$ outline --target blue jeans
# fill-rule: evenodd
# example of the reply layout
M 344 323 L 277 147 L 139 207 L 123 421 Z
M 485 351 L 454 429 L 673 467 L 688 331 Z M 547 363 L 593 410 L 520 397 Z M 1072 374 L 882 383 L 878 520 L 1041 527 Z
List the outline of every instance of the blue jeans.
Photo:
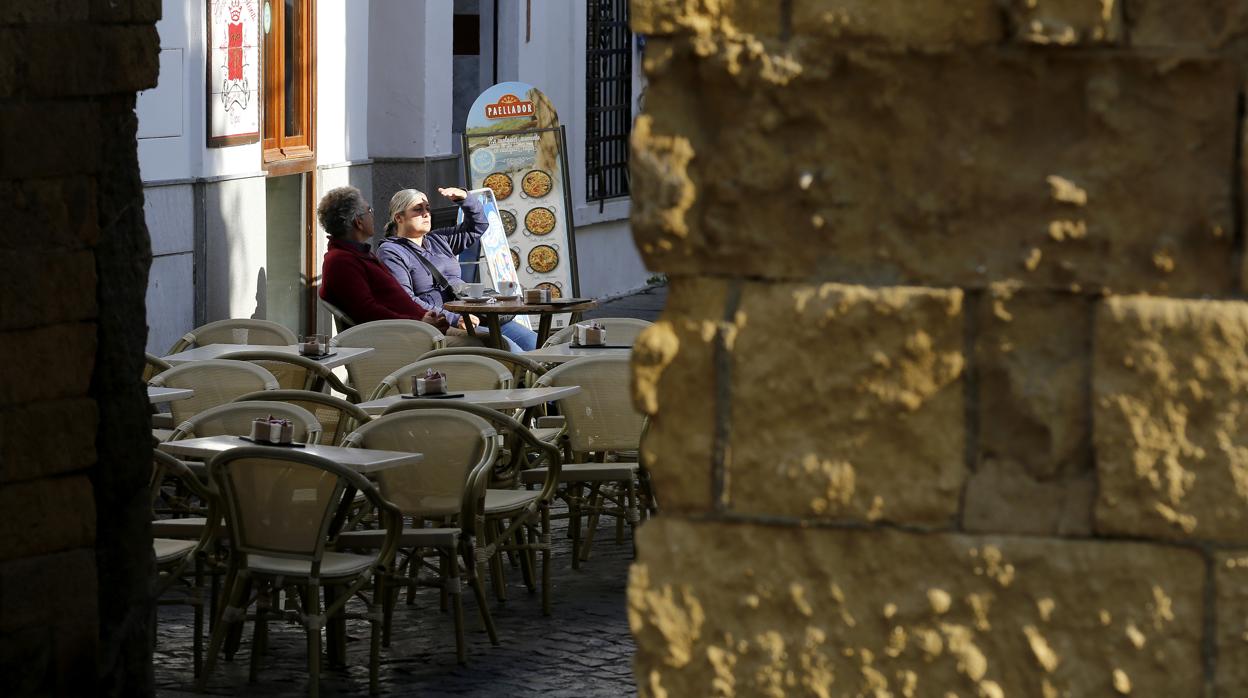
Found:
M 534 331 L 513 320 L 501 325 L 501 331 L 510 351 L 517 353 L 532 350 L 536 348 L 537 335 Z

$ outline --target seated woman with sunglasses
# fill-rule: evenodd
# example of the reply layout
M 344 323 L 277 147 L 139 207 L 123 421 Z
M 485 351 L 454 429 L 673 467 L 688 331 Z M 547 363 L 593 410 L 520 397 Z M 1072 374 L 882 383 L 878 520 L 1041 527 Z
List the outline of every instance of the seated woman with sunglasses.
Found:
M 457 255 L 477 242 L 488 226 L 481 204 L 459 188 L 438 188 L 441 195 L 459 204 L 464 214 L 464 221 L 456 226 L 432 230 L 429 203 L 425 194 L 415 189 L 400 190 L 391 198 L 386 228 L 387 238 L 378 246 L 378 256 L 414 302 L 429 310 L 441 310 L 443 303 L 456 298 L 454 290 L 463 284 Z M 536 347 L 536 333 L 514 320 L 502 325 L 502 333 L 510 349 L 515 352 L 531 350 Z M 451 327 L 466 331 L 475 326 L 476 320 L 450 312 L 443 312 Z

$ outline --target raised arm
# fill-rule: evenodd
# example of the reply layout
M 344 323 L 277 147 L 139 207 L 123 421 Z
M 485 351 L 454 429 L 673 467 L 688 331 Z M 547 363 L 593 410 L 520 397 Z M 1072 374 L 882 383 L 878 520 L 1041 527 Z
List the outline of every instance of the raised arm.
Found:
M 464 214 L 464 220 L 455 226 L 442 228 L 431 231 L 431 234 L 437 235 L 445 240 L 455 255 L 476 243 L 489 226 L 481 203 L 462 189 L 456 188 L 439 188 L 439 193 L 445 197 L 459 204 Z

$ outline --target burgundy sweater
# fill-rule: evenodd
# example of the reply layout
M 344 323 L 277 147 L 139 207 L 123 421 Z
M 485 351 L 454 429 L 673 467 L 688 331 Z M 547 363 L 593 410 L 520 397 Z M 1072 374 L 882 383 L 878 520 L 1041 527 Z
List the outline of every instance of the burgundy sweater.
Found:
M 418 320 L 424 317 L 426 310 L 412 300 L 381 261 L 372 253 L 369 245 L 331 237 L 323 262 L 320 297 L 339 308 L 357 323 L 386 319 L 409 319 Z

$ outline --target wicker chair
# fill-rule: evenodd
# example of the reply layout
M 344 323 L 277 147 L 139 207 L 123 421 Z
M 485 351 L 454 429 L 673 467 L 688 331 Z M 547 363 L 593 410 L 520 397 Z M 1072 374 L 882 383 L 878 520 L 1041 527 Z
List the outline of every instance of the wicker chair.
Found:
M 520 422 L 501 412 L 469 403 L 414 399 L 402 402 L 373 423 L 402 419 L 411 419 L 414 412 L 440 409 L 468 413 L 488 422 L 499 435 L 511 434 L 515 436 L 520 448 L 538 453 L 547 467 L 541 469 L 547 475 L 539 490 L 502 489 L 489 488 L 490 471 L 487 467 L 477 471 L 473 492 L 485 490 L 475 530 L 480 534 L 475 546 L 477 566 L 489 564 L 495 592 L 501 601 L 505 596 L 501 552 L 519 553 L 526 584 L 532 592 L 537 585 L 534 573 L 536 553 L 542 553 L 541 590 L 543 613 L 550 614 L 550 505 L 556 489 L 561 469 L 561 459 L 558 447 L 538 439 Z M 375 448 L 401 448 L 402 443 L 397 438 L 388 446 L 375 442 L 366 445 Z M 499 443 L 495 438 L 491 451 L 496 451 Z M 367 433 L 371 425 L 359 431 Z
M 424 454 L 424 461 L 417 466 L 380 471 L 376 476 L 383 496 L 414 521 L 414 526 L 403 530 L 401 547 L 407 551 L 407 567 L 417 569 L 423 559 L 420 548 L 434 549 L 440 557 L 441 587 L 450 595 L 455 626 L 457 658 L 461 663 L 467 658 L 463 626 L 462 593 L 457 555 L 462 558 L 468 583 L 476 597 L 481 619 L 493 643 L 498 642 L 477 569 L 481 560 L 474 555 L 475 530 L 480 514 L 481 487 L 495 456 L 495 431 L 488 422 L 465 412 L 446 408 L 382 417 L 362 426 L 347 438 L 346 446 L 388 450 L 415 451 Z M 371 531 L 343 533 L 339 536 L 338 547 L 352 548 L 369 543 L 374 535 Z M 386 599 L 387 631 L 395 598 Z M 413 585 L 416 574 L 412 574 L 400 581 Z M 432 521 L 437 528 L 423 528 L 424 521 Z
M 625 522 L 635 529 L 643 511 L 649 511 L 649 504 L 653 499 L 648 480 L 637 462 L 606 462 L 621 452 L 637 452 L 645 418 L 634 408 L 629 388 L 631 376 L 630 361 L 627 357 L 595 356 L 578 359 L 553 369 L 537 380 L 539 385 L 556 386 L 580 385 L 582 389 L 578 394 L 557 401 L 567 423 L 566 439 L 571 461 L 563 465 L 559 481 L 565 485 L 559 494 L 568 503 L 573 541 L 573 566 L 578 568 L 580 560 L 587 558 L 599 516 L 603 514 L 618 516 L 619 532 Z M 543 467 L 521 472 L 521 481 L 528 484 L 545 483 L 549 475 Z M 581 540 L 581 514 L 589 514 L 589 525 L 585 540 Z M 643 507 L 638 495 L 644 495 L 648 501 Z
M 155 376 L 168 369 L 172 366 L 161 358 L 145 352 L 145 366 L 142 376 L 143 381 L 147 383 Z M 151 407 L 153 429 L 166 430 L 173 428 L 173 419 L 171 414 L 166 412 L 159 412 L 154 403 Z
M 174 354 L 196 346 L 215 344 L 239 344 L 288 346 L 296 343 L 298 338 L 291 330 L 277 323 L 265 320 L 236 318 L 208 323 L 187 333 L 174 344 L 168 353 Z M 245 341 L 237 341 L 240 337 Z
M 340 446 L 348 435 L 360 425 L 371 421 L 371 416 L 352 403 L 324 393 L 301 390 L 289 390 L 279 389 L 271 391 L 259 391 L 239 396 L 234 402 L 253 401 L 257 400 L 289 403 L 301 407 L 314 415 L 322 428 L 319 441 L 320 445 Z
M 256 589 L 256 628 L 252 646 L 251 679 L 256 677 L 259 659 L 267 645 L 267 618 L 272 615 L 294 617 L 305 627 L 308 645 L 309 695 L 319 695 L 322 633 L 334 615 L 345 612 L 345 605 L 371 582 L 373 587 L 366 617 L 371 623 L 369 678 L 370 693 L 377 694 L 381 631 L 381 602 L 385 598 L 384 579 L 390 574 L 402 524 L 401 515 L 365 477 L 332 461 L 296 450 L 260 447 L 243 447 L 223 452 L 212 459 L 208 466 L 221 493 L 227 517 L 232 551 L 226 585 L 228 601 L 212 633 L 205 667 L 196 685 L 202 691 L 229 629 L 246 617 L 249 584 Z M 377 555 L 364 555 L 327 551 L 331 523 L 340 504 L 351 488 L 363 493 L 380 512 L 385 535 Z M 278 586 L 295 585 L 302 587 L 299 612 L 286 612 L 270 602 Z M 320 588 L 326 587 L 327 607 L 320 607 Z
M 331 341 L 331 347 L 360 347 L 373 348 L 374 352 L 347 365 L 348 379 L 361 396 L 372 395 L 382 380 L 397 369 L 422 357 L 426 352 L 443 347 L 445 338 L 437 329 L 427 323 L 410 320 L 382 320 L 357 325 L 335 336 Z
M 432 351 L 424 355 L 421 359 L 429 359 L 456 356 L 478 356 L 492 359 L 507 366 L 512 371 L 514 387 L 531 387 L 536 379 L 546 373 L 547 369 L 544 365 L 522 355 L 499 349 L 480 347 L 449 347 Z
M 155 376 L 162 372 L 171 368 L 171 365 L 163 359 L 152 354 L 145 352 L 145 367 L 142 375 L 142 379 L 145 383 Z
M 169 441 L 174 441 L 198 437 L 227 435 L 238 436 L 247 436 L 250 432 L 252 422 L 258 418 L 273 417 L 291 420 L 293 429 L 293 441 L 297 443 L 319 443 L 322 429 L 320 423 L 312 413 L 296 405 L 280 401 L 266 400 L 262 401 L 232 402 L 205 410 L 183 422 L 175 429 Z M 276 391 L 261 391 L 267 393 Z
M 356 403 L 360 402 L 360 395 L 354 388 L 343 383 L 333 371 L 320 362 L 298 355 L 259 349 L 233 352 L 222 355 L 219 359 L 230 360 L 249 361 L 269 371 L 278 379 L 279 389 L 301 390 L 321 392 L 327 387 L 347 396 L 347 400 Z
M 259 390 L 273 390 L 278 388 L 278 381 L 270 372 L 251 363 L 240 361 L 213 359 L 186 363 L 174 367 L 154 377 L 148 385 L 178 388 L 191 388 L 196 393 L 190 398 L 170 403 L 171 414 L 175 424 L 183 422 L 204 410 L 233 401 L 238 396 Z
M 324 309 L 331 314 L 334 320 L 336 327 L 338 333 L 342 333 L 358 324 L 353 320 L 341 309 L 318 296 L 318 304 Z
M 419 360 L 401 367 L 382 379 L 369 399 L 376 400 L 392 393 L 413 394 L 413 379 L 423 375 L 428 368 L 443 371 L 447 374 L 447 392 L 470 390 L 490 390 L 512 388 L 513 376 L 507 367 L 490 357 L 463 355 L 441 355 L 437 357 L 424 357 Z
M 216 522 L 220 517 L 216 490 L 200 481 L 185 464 L 163 452 L 155 451 L 151 485 L 153 508 L 164 495 L 164 481 L 170 477 L 176 478 L 179 490 L 184 490 L 196 498 L 207 513 L 206 519 L 200 519 L 198 539 L 193 541 L 158 537 L 152 538 L 157 574 L 153 589 L 153 598 L 161 605 L 185 603 L 193 607 L 193 664 L 195 677 L 199 675 L 202 668 L 204 604 L 203 583 L 206 559 L 216 536 L 216 525 L 205 526 L 202 522 L 206 520 Z M 190 565 L 191 583 L 183 588 L 182 598 L 168 598 L 169 592 L 186 580 Z
M 592 322 L 597 322 L 605 328 L 608 343 L 614 345 L 632 345 L 639 334 L 654 323 L 634 318 L 593 318 Z M 542 346 L 550 346 L 571 343 L 575 330 L 575 325 L 569 325 L 550 335 Z

